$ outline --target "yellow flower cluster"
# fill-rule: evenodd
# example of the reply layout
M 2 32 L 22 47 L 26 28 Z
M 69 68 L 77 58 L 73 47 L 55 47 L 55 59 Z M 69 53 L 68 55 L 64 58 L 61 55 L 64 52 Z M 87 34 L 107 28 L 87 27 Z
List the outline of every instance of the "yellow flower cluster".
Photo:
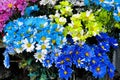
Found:
M 85 11 L 87 12 L 82 12 L 79 14 L 73 14 L 71 18 L 70 17 L 71 23 L 68 23 L 68 26 L 66 26 L 64 31 L 64 35 L 70 34 L 73 38 L 74 41 L 84 41 L 89 37 L 95 36 L 101 32 L 105 32 L 106 31 L 103 27 L 102 29 L 103 24 L 100 22 L 96 21 L 96 19 L 93 13 L 91 12 L 93 11 Z

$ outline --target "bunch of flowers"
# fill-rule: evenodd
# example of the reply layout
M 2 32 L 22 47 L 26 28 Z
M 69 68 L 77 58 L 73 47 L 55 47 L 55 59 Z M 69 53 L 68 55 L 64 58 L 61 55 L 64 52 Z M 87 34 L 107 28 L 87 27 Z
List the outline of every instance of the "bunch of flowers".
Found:
M 100 34 L 96 36 L 97 42 L 97 44 L 90 45 L 85 43 L 83 44 L 78 43 L 73 45 L 68 45 L 70 44 L 65 45 L 59 53 L 55 54 L 57 52 L 51 53 L 55 55 L 53 58 L 54 58 L 55 62 L 57 68 L 59 68 L 59 74 L 60 78 L 65 78 L 67 80 L 70 78 L 73 71 L 73 69 L 71 68 L 74 64 L 77 68 L 83 68 L 87 71 L 89 71 L 93 73 L 93 76 L 97 78 L 97 77 L 100 78 L 104 77 L 106 73 L 108 73 L 110 78 L 113 78 L 114 74 L 115 67 L 113 65 L 110 61 L 109 57 L 107 56 L 107 52 L 111 51 L 110 50 L 110 46 L 111 47 L 115 48 L 118 47 L 118 43 L 117 43 L 116 39 L 112 38 L 114 37 L 109 37 L 107 33 L 100 33 Z
M 20 11 L 22 16 L 24 13 L 24 11 L 28 4 L 28 1 L 35 2 L 37 1 L 35 0 L 27 0 L 29 1 L 25 0 L 1 0 L 0 3 L 0 32 L 2 32 L 3 28 L 5 25 L 6 21 L 8 21 L 12 15 L 16 13 L 17 11 L 17 15 Z
M 83 12 L 83 11 L 79 13 L 80 12 L 75 13 L 71 12 L 73 11 L 72 5 L 73 6 L 70 2 L 66 1 L 62 1 L 61 0 L 60 5 L 56 5 L 54 8 L 56 9 L 56 11 L 55 15 L 51 15 L 49 16 L 52 20 L 54 22 L 61 25 L 65 26 L 64 35 L 67 36 L 65 35 L 70 34 L 73 38 L 74 41 L 84 41 L 89 37 L 95 36 L 101 32 L 106 32 L 106 28 L 105 27 L 107 23 L 107 21 L 109 21 L 109 17 L 111 16 L 106 14 L 109 14 L 104 10 L 101 10 L 97 11 L 94 13 L 93 14 L 92 10 L 86 11 Z M 106 15 L 104 16 L 108 15 L 107 16 L 108 18 L 103 20 L 101 20 L 101 17 L 105 17 L 103 16 Z M 68 20 L 67 22 L 67 18 L 71 19 L 70 20 L 70 24 L 69 22 Z M 104 12 L 104 15 L 99 14 L 102 13 Z M 70 14 L 67 14 L 68 13 Z
M 11 48 L 15 51 L 14 52 L 18 53 L 22 53 L 24 51 L 28 52 L 32 52 L 36 51 L 36 52 L 34 56 L 35 58 L 41 62 L 45 59 L 46 54 L 50 53 L 53 50 L 51 49 L 57 48 L 61 48 L 64 44 L 66 40 L 62 33 L 64 28 L 62 26 L 55 24 L 50 24 L 50 20 L 49 20 L 45 17 L 30 17 L 28 18 L 20 18 L 12 22 L 10 22 L 6 25 L 4 30 L 6 34 L 3 39 L 3 41 L 9 48 L 10 44 L 13 48 Z M 8 50 L 4 51 L 9 53 L 9 51 Z M 11 36 L 12 35 L 14 36 Z
M 120 21 L 120 1 L 118 0 L 85 0 L 85 4 L 88 5 L 93 4 L 94 2 L 94 4 L 102 6 L 103 8 L 109 11 L 113 11 L 113 15 L 114 19 L 118 22 Z
M 90 10 L 83 9 L 79 10 L 75 9 L 75 4 L 70 4 L 75 0 L 65 0 L 61 1 L 55 0 L 42 0 L 38 3 L 40 3 L 40 7 L 45 7 L 46 4 L 52 4 L 51 8 L 55 10 L 54 12 L 49 13 L 49 15 L 46 12 L 47 16 L 36 16 L 32 16 L 33 13 L 34 15 L 34 11 L 38 12 L 41 15 L 39 12 L 40 11 L 38 5 L 30 6 L 25 9 L 25 8 L 27 4 L 28 3 L 24 2 L 25 6 L 24 9 L 20 8 L 20 11 L 24 11 L 24 15 L 16 20 L 10 21 L 6 24 L 4 28 L 4 32 L 5 36 L 3 37 L 3 41 L 6 46 L 6 49 L 4 53 L 3 52 L 4 58 L 4 64 L 6 68 L 10 68 L 10 56 L 8 55 L 16 55 L 17 52 L 20 56 L 20 53 L 35 53 L 31 55 L 35 58 L 36 62 L 41 62 L 42 66 L 47 68 L 48 69 L 54 66 L 58 68 L 59 77 L 62 79 L 68 80 L 72 77 L 72 73 L 75 71 L 74 67 L 78 68 L 83 69 L 92 73 L 92 75 L 96 78 L 101 78 L 105 76 L 105 74 L 108 74 L 110 78 L 113 78 L 114 76 L 115 67 L 114 66 L 111 62 L 108 56 L 109 53 L 110 55 L 110 50 L 113 49 L 118 48 L 118 41 L 114 37 L 110 37 L 108 33 L 106 32 L 111 32 L 113 27 L 114 26 L 119 28 L 120 24 L 117 22 L 111 23 L 113 19 L 112 18 L 112 13 L 108 12 L 113 6 L 114 5 L 119 5 L 117 1 L 115 4 L 112 3 L 114 2 L 110 2 L 107 0 L 99 0 L 101 1 L 93 0 L 85 0 L 84 3 L 89 6 L 94 3 L 98 5 L 100 5 L 104 7 L 105 9 L 104 9 Z M 15 7 L 11 8 L 7 11 L 16 10 L 16 3 L 15 3 Z M 89 43 L 89 38 L 93 38 L 94 39 L 93 43 Z M 31 0 L 32 2 L 36 2 L 36 0 Z M 48 15 L 51 18 L 49 19 L 48 20 Z M 11 3 L 12 7 L 14 4 Z M 0 13 L 3 14 L 4 11 Z M 108 11 L 104 10 L 106 9 L 108 10 Z M 57 4 L 58 2 L 58 5 L 54 5 Z M 116 1 L 118 0 L 113 0 Z M 19 1 L 14 1 L 17 2 Z

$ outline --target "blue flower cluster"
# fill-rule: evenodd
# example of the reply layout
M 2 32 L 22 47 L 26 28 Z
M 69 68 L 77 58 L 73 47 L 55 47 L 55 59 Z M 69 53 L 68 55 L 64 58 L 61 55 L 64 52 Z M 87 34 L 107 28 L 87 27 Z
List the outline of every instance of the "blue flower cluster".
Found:
M 65 43 L 66 42 L 66 38 L 64 37 L 62 33 L 64 28 L 64 27 L 61 26 L 57 24 L 53 24 L 49 22 L 51 21 L 49 20 L 45 17 L 31 17 L 27 18 L 20 18 L 12 22 L 12 21 L 7 24 L 6 25 L 4 29 L 5 35 L 3 39 L 3 42 L 7 45 L 5 46 L 12 47 L 12 51 L 13 49 L 15 54 L 15 52 L 18 53 L 22 53 L 24 51 L 29 52 L 33 52 L 37 51 L 36 52 L 34 55 L 35 58 L 41 62 L 46 66 L 48 64 L 44 64 L 44 61 L 42 60 L 47 60 L 48 62 L 46 55 L 51 52 L 54 48 L 62 48 L 62 47 Z M 11 53 L 10 50 L 7 49 L 4 54 L 8 53 L 7 54 L 7 55 Z M 5 54 L 5 60 L 9 61 L 8 60 L 8 56 L 7 59 Z M 5 65 L 7 65 L 6 62 L 5 63 L 4 61 Z
M 52 66 L 53 61 L 54 62 L 56 67 L 59 69 L 59 77 L 64 79 L 67 80 L 70 78 L 73 71 L 72 69 L 72 65 L 74 65 L 78 68 L 83 68 L 87 71 L 89 71 L 93 73 L 93 76 L 97 78 L 97 77 L 100 78 L 104 77 L 105 74 L 108 73 L 110 78 L 113 78 L 114 74 L 115 67 L 114 66 L 110 61 L 109 57 L 107 56 L 107 52 L 109 52 L 110 48 L 110 47 L 117 48 L 118 44 L 116 40 L 116 39 L 112 38 L 114 37 L 109 37 L 107 33 L 100 33 L 100 34 L 96 36 L 96 38 L 98 42 L 97 44 L 89 45 L 85 43 L 80 45 L 81 44 L 72 44 L 74 45 L 66 44 L 61 50 L 59 49 L 54 49 L 51 54 L 47 55 L 47 57 L 45 61 L 44 62 L 44 66 L 50 68 L 48 67 Z
M 94 4 L 102 6 L 103 8 L 109 11 L 113 11 L 113 15 L 114 19 L 118 22 L 120 22 L 120 0 L 84 0 L 85 5 L 89 5 L 94 3 Z

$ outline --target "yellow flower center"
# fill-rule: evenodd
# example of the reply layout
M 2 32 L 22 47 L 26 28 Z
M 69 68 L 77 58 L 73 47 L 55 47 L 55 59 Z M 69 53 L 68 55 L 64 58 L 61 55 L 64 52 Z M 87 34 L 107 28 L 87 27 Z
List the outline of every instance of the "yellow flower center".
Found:
M 55 55 L 57 58 L 59 56 L 57 52 Z
M 10 25 L 8 28 L 9 30 L 13 28 L 11 27 Z
M 79 54 L 78 50 L 77 52 L 76 50 L 76 54 Z
M 99 0 L 100 2 L 104 2 L 104 0 Z
M 59 29 L 57 27 L 55 31 L 58 32 L 59 32 Z
M 86 51 L 85 56 L 89 56 L 89 53 L 87 52 Z
M 103 49 L 105 49 L 105 47 L 103 46 L 100 47 Z
M 64 63 L 64 60 L 63 60 L 59 63 L 62 64 Z
M 93 61 L 91 62 L 95 64 L 97 62 L 95 60 L 91 60 Z
M 47 38 L 43 36 L 41 39 L 43 41 L 47 40 L 45 39 Z
M 19 48 L 19 50 L 23 50 L 23 48 Z
M 41 49 L 46 49 L 46 47 L 47 46 L 43 45 L 42 44 Z
M 30 33 L 29 29 L 28 31 L 27 29 L 26 33 Z
M 56 42 L 56 40 L 52 40 L 52 43 L 55 44 Z
M 21 33 L 20 36 L 23 37 L 24 35 L 25 34 Z
M 96 70 L 98 72 L 100 72 L 100 67 L 97 67 Z
M 9 3 L 8 6 L 10 8 L 12 8 L 13 4 Z
M 44 25 L 42 24 L 40 24 L 40 28 L 44 28 Z
M 51 61 L 49 60 L 45 61 L 48 63 Z
M 47 30 L 48 33 L 50 33 L 50 30 Z
M 77 62 L 80 63 L 81 63 L 81 60 L 78 59 Z
M 31 45 L 29 42 L 27 45 L 28 48 L 32 46 Z
M 118 16 L 120 17 L 120 12 L 118 12 Z
M 65 76 L 67 73 L 67 71 L 64 71 Z
M 70 61 L 70 58 L 66 58 L 66 61 Z
M 36 57 L 38 57 L 38 59 L 42 58 L 42 55 L 40 54 Z
M 98 53 L 98 56 L 102 56 L 101 53 Z

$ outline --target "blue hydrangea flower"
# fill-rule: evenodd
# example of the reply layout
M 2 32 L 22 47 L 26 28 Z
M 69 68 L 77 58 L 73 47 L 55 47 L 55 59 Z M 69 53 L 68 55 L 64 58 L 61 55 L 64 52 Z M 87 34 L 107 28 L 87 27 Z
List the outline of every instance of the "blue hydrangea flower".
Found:
M 99 58 L 100 62 L 106 65 L 109 65 L 110 60 L 107 54 L 106 53 L 104 54 L 100 57 Z
M 90 0 L 84 0 L 84 4 L 86 5 L 90 5 Z
M 14 27 L 15 24 L 11 21 L 7 24 L 6 25 L 5 29 L 4 27 L 4 32 L 9 32 L 7 33 L 18 30 Z
M 8 68 L 10 67 L 10 58 L 8 54 L 9 53 L 4 52 L 3 54 L 7 54 L 5 55 L 4 56 L 4 61 L 3 62 L 5 67 Z
M 42 63 L 44 67 L 50 68 L 52 66 L 53 62 L 53 61 L 52 57 L 47 55 L 45 59 L 45 61 L 44 59 Z
M 76 44 L 76 45 L 73 46 L 75 47 L 74 50 L 73 55 L 72 53 L 73 58 L 76 58 L 78 56 L 84 57 L 82 55 L 82 47 L 80 47 L 80 46 Z
M 82 57 L 78 55 L 79 56 L 74 57 L 73 60 L 73 64 L 75 64 L 77 68 L 85 68 L 86 64 L 85 58 Z
M 105 33 L 101 32 L 100 34 L 96 36 L 96 39 L 99 41 L 104 41 L 109 39 L 110 38 L 107 33 Z
M 114 0 L 115 5 L 116 4 L 120 4 L 120 0 Z
M 92 57 L 90 63 L 91 66 L 95 66 L 99 64 L 100 63 L 100 59 L 99 58 L 95 56 L 96 57 Z
M 53 35 L 55 33 L 57 32 L 57 34 L 62 34 L 62 33 L 64 29 L 64 27 L 60 27 L 62 26 L 56 24 L 52 24 L 50 31 Z
M 75 49 L 75 45 L 66 45 L 65 47 L 64 45 L 62 52 L 66 54 L 70 54 L 73 55 Z
M 56 62 L 55 63 L 57 68 L 62 68 L 63 69 L 67 66 L 71 66 L 72 64 L 72 60 L 70 55 L 62 54 L 58 57 L 58 58 Z
M 3 63 L 6 68 L 9 68 L 10 66 L 10 59 L 9 54 L 14 55 L 15 53 L 13 49 L 13 46 L 9 46 L 11 47 L 7 46 L 6 49 L 3 54 L 4 58 L 4 59 Z
M 51 56 L 54 61 L 55 63 L 58 58 L 62 53 L 60 49 L 56 49 L 56 48 L 51 52 Z
M 85 44 L 82 46 L 82 50 L 80 51 L 82 51 L 82 55 L 85 59 L 86 62 L 89 62 L 90 61 L 93 56 L 94 58 L 94 52 L 91 48 L 91 47 L 86 44 Z
M 39 10 L 38 5 L 34 5 L 34 6 L 27 7 L 25 10 L 24 15 L 26 16 L 30 16 L 30 14 L 34 11 L 38 11 Z
M 99 49 L 102 51 L 100 52 L 108 52 L 110 48 L 110 46 L 108 42 L 106 41 L 102 42 L 99 42 L 98 47 L 99 45 Z
M 120 6 L 118 6 L 120 5 L 116 6 L 116 8 L 113 13 L 113 15 L 114 19 L 118 22 L 120 22 Z
M 113 78 L 114 76 L 115 67 L 114 66 L 112 63 L 109 63 L 107 71 L 108 71 L 108 74 L 110 78 Z
M 104 0 L 104 2 L 100 4 L 103 8 L 109 11 L 111 11 L 112 10 L 114 6 L 112 0 Z M 103 0 L 101 0 L 101 1 L 102 1 Z
M 72 62 L 72 56 L 69 54 L 65 54 L 64 57 L 65 64 L 71 67 L 72 65 L 73 60 Z
M 69 80 L 69 78 L 70 78 L 73 71 L 71 68 L 67 67 L 64 69 L 60 68 L 58 72 L 59 72 L 59 77 L 62 79 Z
M 103 64 L 99 63 L 98 65 L 92 66 L 91 72 L 92 71 L 94 77 L 99 78 L 103 78 L 105 76 L 106 72 L 106 66 Z
M 62 36 L 57 35 L 59 34 L 54 34 L 52 35 L 51 36 L 51 42 L 53 46 L 57 46 L 61 44 L 61 40 L 63 39 Z
M 114 48 L 118 48 L 118 42 L 115 38 L 111 37 L 110 39 L 109 37 L 109 42 L 110 46 L 112 46 Z

